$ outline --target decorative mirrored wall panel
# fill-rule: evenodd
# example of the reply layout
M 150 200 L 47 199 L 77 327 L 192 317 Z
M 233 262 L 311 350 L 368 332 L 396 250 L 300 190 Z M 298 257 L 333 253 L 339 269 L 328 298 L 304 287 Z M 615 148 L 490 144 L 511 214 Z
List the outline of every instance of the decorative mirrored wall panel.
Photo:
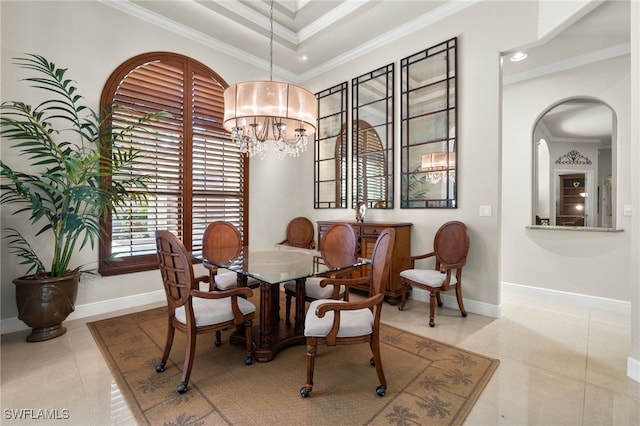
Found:
M 394 64 L 390 64 L 352 80 L 352 103 L 353 107 L 352 128 L 352 161 L 353 179 L 352 208 L 360 202 L 364 202 L 367 208 L 378 209 L 393 209 L 394 143 Z
M 615 166 L 616 126 L 615 113 L 610 107 L 597 99 L 589 98 L 573 98 L 552 106 L 543 113 L 535 125 L 533 133 L 534 154 L 533 225 L 602 228 L 615 228 L 615 183 L 614 174 Z
M 401 208 L 457 208 L 457 143 L 456 130 L 457 118 L 456 107 L 457 103 L 456 72 L 456 38 L 449 40 L 401 60 L 401 202 Z
M 315 94 L 318 101 L 318 123 L 314 156 L 315 175 L 314 186 L 314 208 L 318 209 L 333 208 L 347 208 L 347 152 L 348 114 L 347 99 L 348 83 L 345 82 Z

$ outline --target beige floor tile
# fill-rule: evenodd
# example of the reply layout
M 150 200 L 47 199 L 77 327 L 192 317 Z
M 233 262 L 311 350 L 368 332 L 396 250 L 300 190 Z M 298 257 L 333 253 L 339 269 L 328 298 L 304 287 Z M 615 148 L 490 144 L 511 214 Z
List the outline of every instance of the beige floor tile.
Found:
M 587 355 L 585 350 L 581 350 L 542 335 L 526 327 L 519 326 L 517 327 L 505 327 L 496 338 L 486 353 L 487 355 L 496 357 L 500 359 L 506 358 L 546 370 L 552 373 L 556 373 L 584 381 L 585 375 Z
M 584 420 L 583 424 L 588 425 L 636 425 L 640 424 L 640 399 L 635 398 L 593 385 L 587 383 L 585 395 L 585 405 Z
M 434 329 L 428 326 L 429 304 L 409 299 L 405 311 L 398 311 L 397 306 L 385 305 L 382 314 L 383 322 L 414 333 L 459 346 L 500 359 L 501 363 L 464 424 L 472 425 L 558 424 L 602 424 L 623 425 L 640 424 L 640 384 L 626 377 L 626 363 L 629 351 L 629 315 L 624 313 L 597 310 L 569 304 L 565 298 L 532 297 L 508 291 L 502 294 L 502 320 L 471 314 L 463 319 L 457 309 L 437 308 Z M 1 410 L 46 409 L 68 410 L 69 419 L 58 424 L 73 425 L 134 425 L 134 421 L 87 327 L 86 322 L 160 306 L 156 304 L 66 322 L 68 333 L 52 341 L 37 343 L 25 343 L 26 331 L 1 336 Z M 35 422 L 2 418 L 2 425 L 31 425 Z
M 530 329 L 533 333 L 578 349 L 583 351 L 587 350 L 589 331 L 589 316 L 577 316 L 561 312 L 551 312 L 546 309 L 542 309 L 537 306 L 522 306 L 519 310 L 509 317 L 504 328 L 521 330 L 524 328 Z
M 586 381 L 591 384 L 638 399 L 640 396 L 640 383 L 637 382 L 626 376 L 627 362 L 627 355 L 621 354 L 615 354 L 605 349 L 606 350 L 592 351 L 588 354 L 586 376 Z
M 558 424 L 580 424 L 582 420 L 584 393 L 584 381 L 553 373 L 512 360 L 503 359 L 498 369 L 485 389 L 478 402 L 464 423 L 470 425 L 476 424 L 480 425 L 497 424 L 511 425 Z

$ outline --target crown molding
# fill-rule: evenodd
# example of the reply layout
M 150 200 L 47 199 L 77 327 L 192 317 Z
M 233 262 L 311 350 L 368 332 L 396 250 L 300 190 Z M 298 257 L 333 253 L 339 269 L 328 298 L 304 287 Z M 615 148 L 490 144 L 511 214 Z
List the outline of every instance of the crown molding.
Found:
M 122 1 L 104 0 L 98 0 L 99 2 L 149 23 L 175 33 L 210 48 L 265 70 L 269 70 L 270 66 L 269 61 L 257 57 L 228 44 L 223 41 L 205 34 L 137 5 L 129 0 Z M 275 73 L 285 78 L 290 82 L 297 83 L 301 81 L 299 75 L 274 64 L 273 68 Z
M 335 57 L 319 66 L 305 72 L 301 76 L 301 80 L 305 81 L 323 74 L 339 66 L 344 63 L 369 54 L 374 50 L 380 47 L 405 37 L 419 30 L 457 13 L 481 1 L 482 0 L 471 0 L 467 1 L 455 1 L 447 2 L 441 6 L 410 21 L 398 27 L 393 30 L 378 36 L 348 52 Z
M 555 73 L 594 63 L 605 60 L 630 54 L 630 42 L 606 48 L 548 65 L 531 69 L 527 71 L 503 77 L 503 85 L 509 85 Z

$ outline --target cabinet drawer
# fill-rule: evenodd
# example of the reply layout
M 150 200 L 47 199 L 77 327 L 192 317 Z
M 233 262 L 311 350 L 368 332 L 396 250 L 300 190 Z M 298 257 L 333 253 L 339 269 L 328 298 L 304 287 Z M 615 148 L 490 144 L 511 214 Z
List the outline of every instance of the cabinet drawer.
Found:
M 360 235 L 363 237 L 368 238 L 366 237 L 377 239 L 377 238 L 381 232 L 386 228 L 384 227 L 383 227 L 361 226 L 363 227 L 360 227 Z

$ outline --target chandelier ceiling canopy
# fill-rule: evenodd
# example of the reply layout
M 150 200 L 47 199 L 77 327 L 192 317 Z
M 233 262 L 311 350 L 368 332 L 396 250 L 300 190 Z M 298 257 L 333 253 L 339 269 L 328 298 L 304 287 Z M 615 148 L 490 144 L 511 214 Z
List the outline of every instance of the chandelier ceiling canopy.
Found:
M 251 156 L 257 155 L 263 159 L 268 149 L 268 142 L 271 142 L 279 158 L 287 156 L 297 156 L 306 149 L 308 138 L 315 134 L 317 115 L 317 100 L 314 94 L 303 88 L 291 84 L 273 81 L 273 0 L 271 1 L 270 16 L 270 80 L 242 82 L 229 86 L 224 93 L 224 114 L 223 127 L 231 133 L 232 140 L 236 142 L 241 152 Z

